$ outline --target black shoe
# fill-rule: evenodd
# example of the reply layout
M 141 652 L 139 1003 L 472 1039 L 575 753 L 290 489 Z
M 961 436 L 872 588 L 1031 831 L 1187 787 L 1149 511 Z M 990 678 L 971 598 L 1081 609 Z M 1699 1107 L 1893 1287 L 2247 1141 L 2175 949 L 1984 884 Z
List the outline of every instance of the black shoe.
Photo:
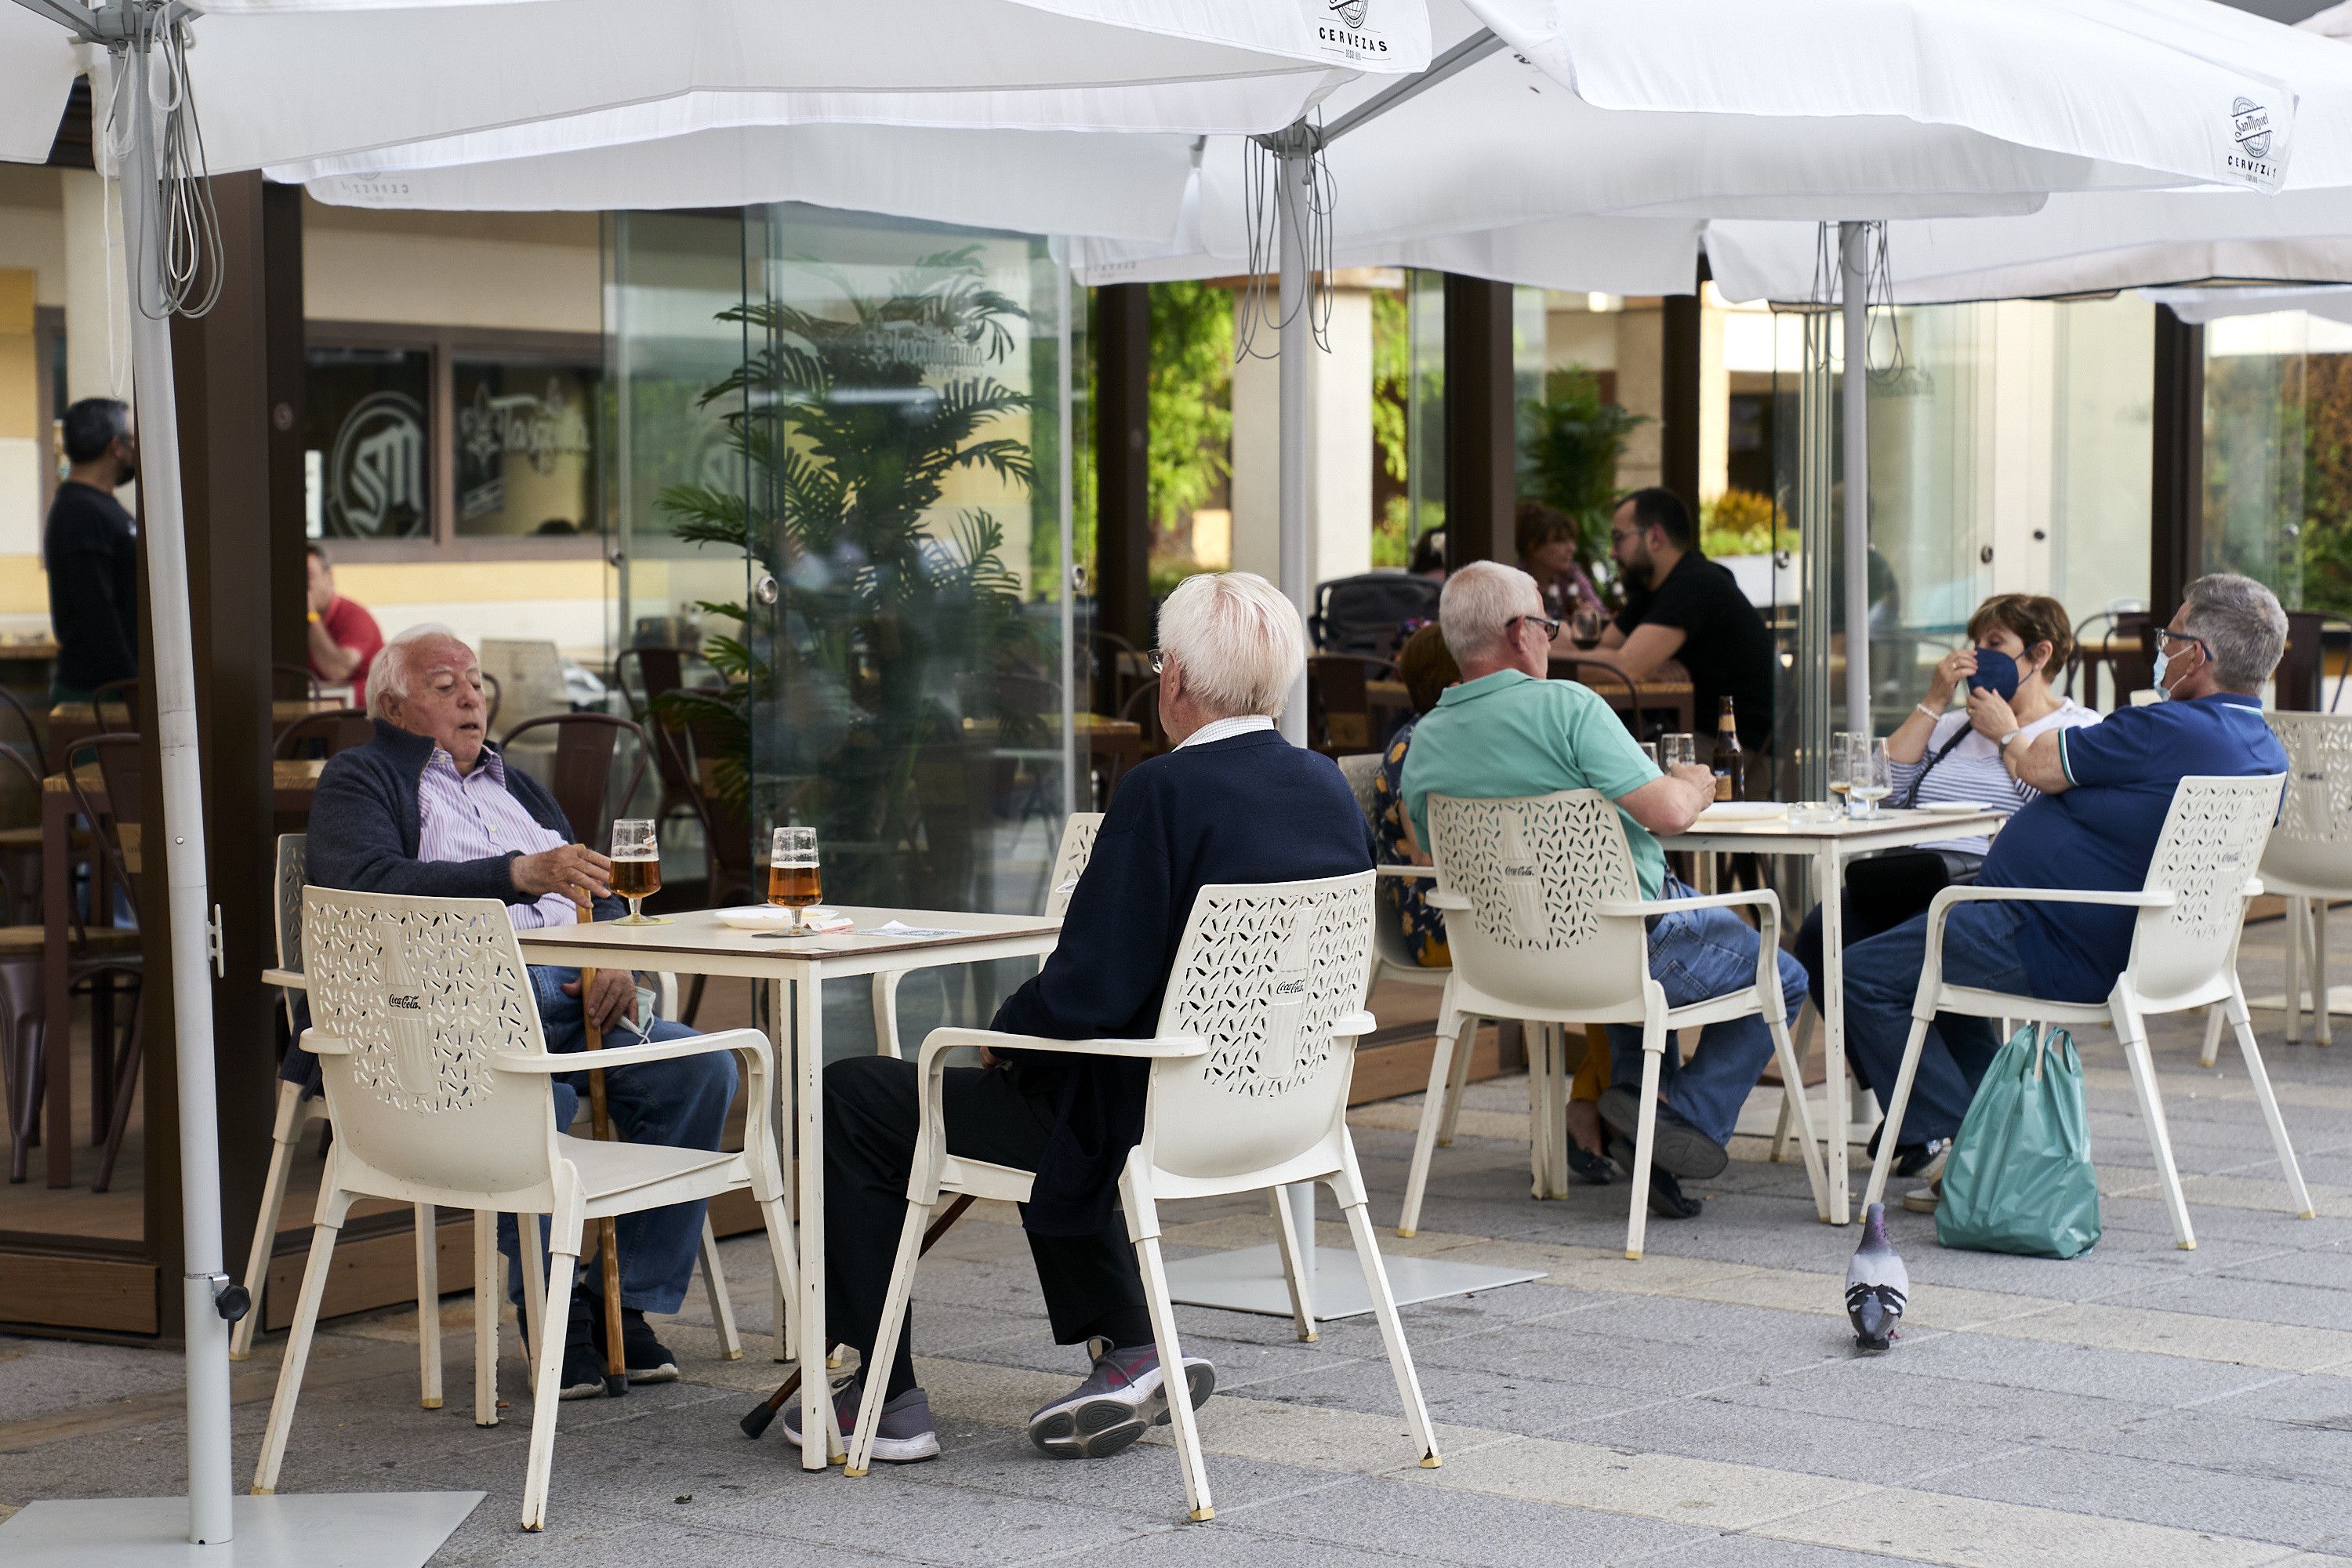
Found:
M 622 1313 L 624 1357 L 627 1378 L 635 1384 L 677 1381 L 680 1373 L 674 1354 L 657 1340 L 641 1310 L 624 1307 Z
M 1586 1151 L 1571 1138 L 1568 1141 L 1567 1160 L 1571 1171 L 1586 1184 L 1597 1185 L 1610 1185 L 1614 1179 L 1615 1168 L 1606 1155 Z
M 1652 1216 L 1667 1219 L 1687 1219 L 1696 1217 L 1702 1212 L 1703 1201 L 1683 1194 L 1678 1180 L 1654 1159 L 1651 1169 L 1647 1207 Z M 1610 1156 L 1631 1178 L 1635 1158 L 1634 1147 L 1628 1139 L 1620 1138 L 1611 1141 Z
M 1729 1163 L 1727 1151 L 1662 1100 L 1656 1108 L 1653 1133 L 1652 1165 L 1679 1178 L 1708 1180 L 1721 1173 Z M 1612 1086 L 1601 1093 L 1597 1106 L 1603 1123 L 1631 1143 L 1636 1137 L 1640 1107 L 1637 1090 L 1621 1086 Z

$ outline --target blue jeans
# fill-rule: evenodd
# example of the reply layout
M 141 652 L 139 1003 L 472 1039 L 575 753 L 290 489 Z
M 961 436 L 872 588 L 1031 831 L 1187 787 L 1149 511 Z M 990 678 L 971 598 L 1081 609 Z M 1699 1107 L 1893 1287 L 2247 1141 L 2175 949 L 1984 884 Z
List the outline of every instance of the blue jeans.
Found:
M 1774 1049 L 1769 1026 L 1761 1015 L 1704 1026 L 1698 1047 L 1687 1061 L 1681 1061 L 1675 1035 L 1670 1032 L 1661 1064 L 1661 1083 L 1665 1103 L 1717 1143 L 1728 1143 L 1740 1110 Z M 1661 915 L 1648 937 L 1650 975 L 1663 987 L 1669 1006 L 1696 1003 L 1755 984 L 1760 934 L 1727 908 L 1710 908 Z M 1638 1089 L 1643 1071 L 1642 1030 L 1637 1026 L 1610 1025 L 1612 1082 Z M 1806 997 L 1803 971 L 1792 956 L 1782 951 L 1777 959 L 1790 1023 Z M 1695 897 L 1694 890 L 1669 875 L 1661 894 L 1670 900 Z
M 720 1051 L 611 1070 L 605 1076 L 607 1102 L 616 1131 L 629 1142 L 717 1151 L 739 1079 L 733 1053 Z M 675 1313 L 682 1303 L 697 1258 L 706 1205 L 698 1201 L 626 1215 L 616 1222 L 624 1307 L 665 1314 Z M 582 1000 L 560 988 L 579 979 L 574 969 L 532 966 L 530 971 L 548 1049 L 551 1052 L 578 1052 L 585 1043 Z M 585 1073 L 561 1075 L 551 1081 L 557 1128 L 568 1129 L 586 1093 Z M 509 1259 L 509 1297 L 520 1304 L 523 1296 L 515 1217 L 502 1214 L 499 1223 L 499 1247 Z M 697 1032 L 676 1023 L 657 1022 L 647 1032 L 654 1042 L 690 1037 Z M 624 1029 L 608 1035 L 608 1044 L 635 1043 Z M 551 1320 L 560 1322 L 565 1306 L 551 1304 Z M 593 1225 L 584 1242 L 593 1252 L 596 1229 Z M 583 1253 L 582 1279 L 593 1279 Z M 542 1218 L 543 1257 L 548 1223 Z
M 1845 1051 L 1865 1080 L 1891 1100 L 1912 1022 L 1912 1013 L 1926 959 L 1927 916 L 1923 914 L 1845 950 Z M 2000 1043 L 1992 1019 L 1939 1014 L 1927 1032 L 1899 1135 L 1906 1146 L 1955 1135 Z M 2017 934 L 2025 911 L 2020 903 L 1984 902 L 1959 904 L 1948 915 L 1942 950 L 1942 977 L 1949 984 L 2023 995 L 2033 994 L 2019 955 Z

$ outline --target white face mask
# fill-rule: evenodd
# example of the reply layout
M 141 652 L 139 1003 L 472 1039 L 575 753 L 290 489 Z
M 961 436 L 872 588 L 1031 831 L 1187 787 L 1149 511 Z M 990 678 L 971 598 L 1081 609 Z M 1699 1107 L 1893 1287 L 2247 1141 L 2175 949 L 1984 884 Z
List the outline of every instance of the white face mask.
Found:
M 2158 700 L 2168 700 L 2169 694 L 2166 685 L 2166 679 L 2168 664 L 2168 651 L 2160 647 L 2154 662 L 2153 678 Z

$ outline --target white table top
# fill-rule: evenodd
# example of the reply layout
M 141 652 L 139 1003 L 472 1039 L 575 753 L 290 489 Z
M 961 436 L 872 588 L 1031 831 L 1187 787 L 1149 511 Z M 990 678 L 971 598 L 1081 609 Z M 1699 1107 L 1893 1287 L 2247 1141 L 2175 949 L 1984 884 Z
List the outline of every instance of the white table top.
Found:
M 1743 848 L 1759 850 L 1815 848 L 1829 845 L 1866 848 L 1993 834 L 2008 820 L 2008 814 L 1990 810 L 1966 813 L 1885 809 L 1873 818 L 1845 818 L 1820 824 L 1799 825 L 1783 814 L 1769 816 L 1720 816 L 1711 811 L 1705 813 L 1684 833 L 1661 837 L 1660 842 L 1667 849 Z
M 889 968 L 891 959 L 911 959 L 914 966 L 962 962 L 961 947 L 1014 942 L 1049 947 L 1062 927 L 1060 918 L 830 905 L 853 918 L 853 929 L 803 937 L 736 929 L 721 923 L 711 910 L 680 911 L 663 925 L 628 926 L 615 921 L 517 931 L 529 961 L 586 966 L 620 962 L 634 969 L 698 972 L 694 960 L 721 960 L 737 964 L 780 965 L 812 959 L 831 959 L 854 968 Z M 933 937 L 895 937 L 877 934 L 874 929 L 894 920 L 917 929 L 951 931 L 957 934 Z

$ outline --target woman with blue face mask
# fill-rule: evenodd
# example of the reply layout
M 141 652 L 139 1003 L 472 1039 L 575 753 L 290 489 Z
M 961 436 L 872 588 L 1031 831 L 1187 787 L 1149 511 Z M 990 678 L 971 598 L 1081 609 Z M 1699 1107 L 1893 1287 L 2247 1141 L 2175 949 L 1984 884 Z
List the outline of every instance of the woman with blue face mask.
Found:
M 2074 647 L 2064 606 L 2048 596 L 2011 594 L 1990 597 L 1971 616 L 1967 629 L 1970 646 L 1946 656 L 1931 675 L 1927 696 L 1887 739 L 1892 793 L 1885 805 L 1901 809 L 1950 802 L 2012 815 L 2039 794 L 2012 778 L 2003 763 L 1998 740 L 2015 730 L 2024 744 L 2049 730 L 2095 723 L 2101 716 L 2051 690 L 2050 678 L 2064 668 Z M 1944 887 L 1973 881 L 1990 847 L 1988 837 L 1974 835 L 1889 852 L 1852 864 L 1844 894 L 1844 939 L 1848 946 L 1885 931 L 1923 911 Z M 1792 948 L 1818 996 L 1822 994 L 1822 911 L 1816 907 L 1801 927 Z M 1900 1151 L 1895 1170 L 1902 1175 L 1936 1174 L 1942 1150 L 1924 1146 Z

